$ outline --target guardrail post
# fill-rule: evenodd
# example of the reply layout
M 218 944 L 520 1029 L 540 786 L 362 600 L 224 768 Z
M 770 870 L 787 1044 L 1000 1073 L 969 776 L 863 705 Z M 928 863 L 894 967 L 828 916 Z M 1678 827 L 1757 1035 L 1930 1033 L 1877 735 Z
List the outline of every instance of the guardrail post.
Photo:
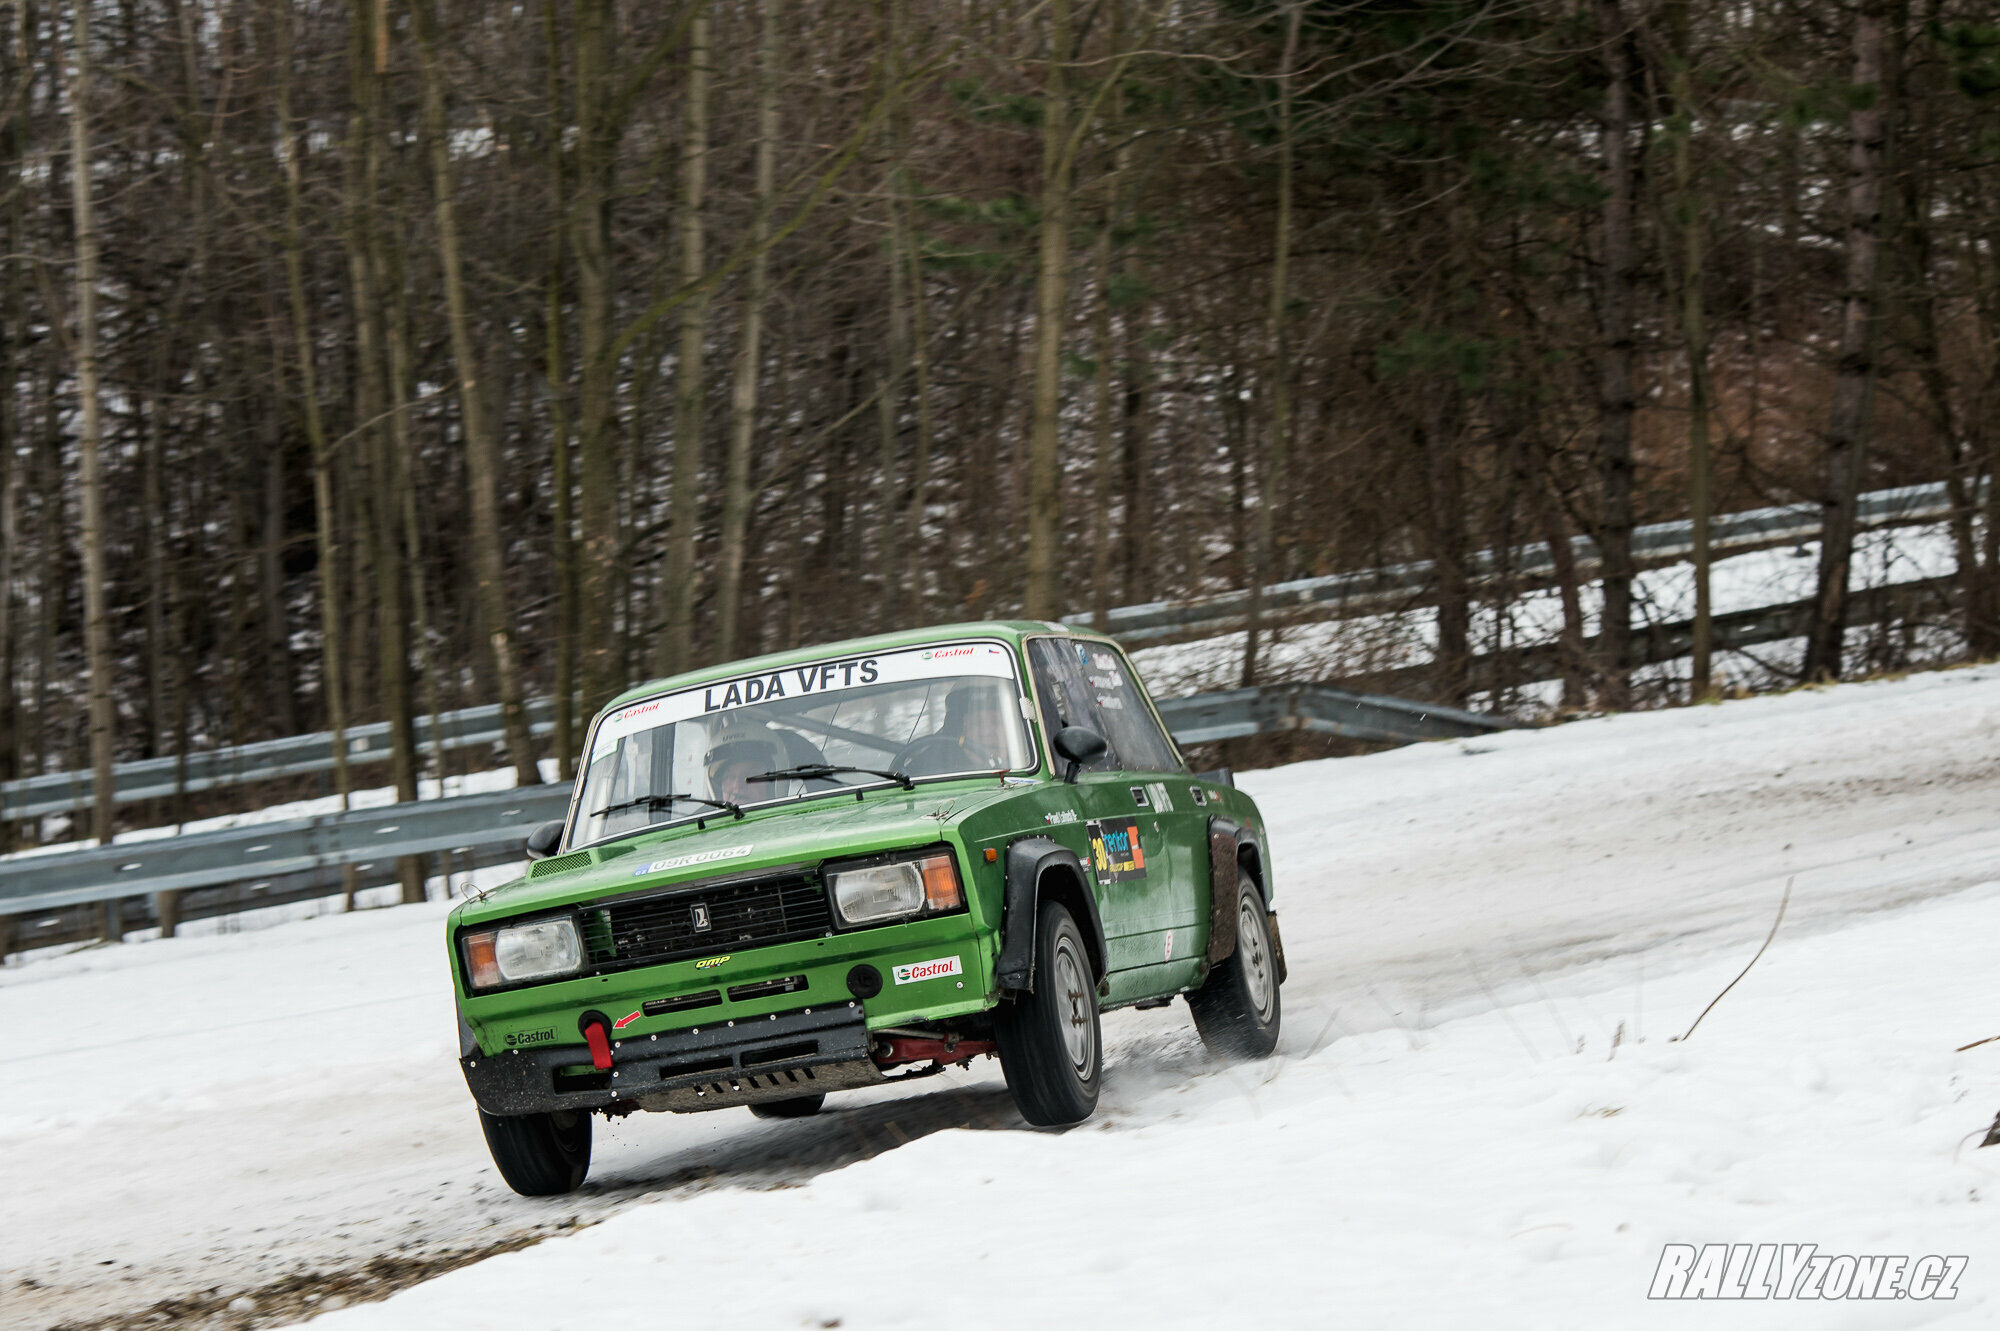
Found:
M 4 964 L 9 954 L 13 951 L 17 934 L 16 916 L 0 913 L 0 965 Z
M 169 889 L 154 893 L 155 911 L 159 923 L 160 937 L 171 938 L 175 936 L 180 916 L 181 891 L 177 889 Z

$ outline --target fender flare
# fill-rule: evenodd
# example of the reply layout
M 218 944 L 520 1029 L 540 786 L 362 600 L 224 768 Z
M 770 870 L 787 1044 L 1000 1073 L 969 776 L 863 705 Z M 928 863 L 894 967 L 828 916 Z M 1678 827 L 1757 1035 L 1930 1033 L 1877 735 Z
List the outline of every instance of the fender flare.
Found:
M 1104 931 L 1089 879 L 1077 854 L 1046 836 L 1028 836 L 1010 843 L 1005 854 L 1005 888 L 1001 946 L 996 964 L 996 981 L 1000 989 L 1032 992 L 1037 928 L 1043 881 L 1051 869 L 1064 868 L 1073 874 L 1086 916 L 1078 920 L 1101 980 L 1106 972 L 1108 956 Z

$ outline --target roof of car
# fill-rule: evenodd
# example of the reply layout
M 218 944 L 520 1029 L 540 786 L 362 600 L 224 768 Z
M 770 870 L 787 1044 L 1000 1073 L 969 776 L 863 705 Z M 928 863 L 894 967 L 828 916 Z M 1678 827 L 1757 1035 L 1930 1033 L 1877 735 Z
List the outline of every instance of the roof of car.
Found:
M 750 658 L 742 658 L 637 685 L 610 701 L 603 711 L 662 692 L 807 663 L 833 655 L 844 656 L 889 651 L 941 641 L 974 637 L 998 638 L 1016 646 L 1024 639 L 1035 634 L 1068 633 L 1099 639 L 1102 635 L 1050 621 L 1016 620 L 1004 621 L 993 620 L 941 625 L 826 643 Z

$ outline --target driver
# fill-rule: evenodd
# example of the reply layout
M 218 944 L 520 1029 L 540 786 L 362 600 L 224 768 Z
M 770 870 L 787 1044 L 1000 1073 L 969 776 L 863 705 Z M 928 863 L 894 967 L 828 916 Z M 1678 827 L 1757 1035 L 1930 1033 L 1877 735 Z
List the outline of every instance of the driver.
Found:
M 750 777 L 784 768 L 787 764 L 783 748 L 769 733 L 751 725 L 728 727 L 717 735 L 706 755 L 704 762 L 713 798 L 738 804 L 751 803 L 773 798 L 777 792 L 776 783 L 751 781 Z
M 943 723 L 938 731 L 915 742 L 901 758 L 897 766 L 916 775 L 937 775 L 960 772 L 1000 772 L 1013 766 L 1009 753 L 1007 716 L 1004 690 L 994 683 L 968 680 L 957 684 L 947 696 Z

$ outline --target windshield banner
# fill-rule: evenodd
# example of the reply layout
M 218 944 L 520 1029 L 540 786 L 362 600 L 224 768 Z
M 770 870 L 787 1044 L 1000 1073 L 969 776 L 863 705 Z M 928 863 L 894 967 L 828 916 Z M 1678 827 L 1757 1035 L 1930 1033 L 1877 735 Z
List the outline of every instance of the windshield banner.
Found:
M 840 657 L 784 669 L 743 675 L 633 703 L 607 716 L 599 726 L 594 752 L 633 733 L 754 704 L 824 695 L 880 684 L 969 676 L 1016 678 L 1012 655 L 1005 647 L 988 641 L 920 647 L 867 656 Z

